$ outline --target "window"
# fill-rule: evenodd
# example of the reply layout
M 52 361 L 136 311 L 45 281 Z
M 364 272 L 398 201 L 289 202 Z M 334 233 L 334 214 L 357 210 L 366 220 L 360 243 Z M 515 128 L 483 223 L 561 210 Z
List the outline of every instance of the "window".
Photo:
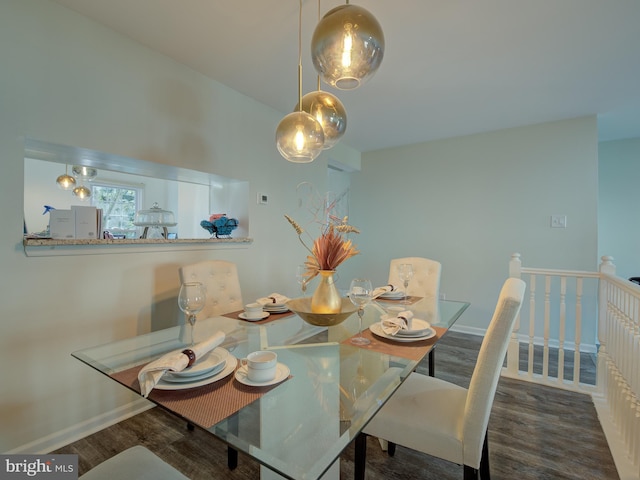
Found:
M 103 213 L 102 220 L 102 231 L 108 230 L 116 238 L 137 238 L 137 227 L 133 224 L 136 212 L 141 209 L 143 190 L 141 187 L 136 187 L 125 185 L 92 182 L 92 189 L 91 204 L 97 208 L 102 209 Z

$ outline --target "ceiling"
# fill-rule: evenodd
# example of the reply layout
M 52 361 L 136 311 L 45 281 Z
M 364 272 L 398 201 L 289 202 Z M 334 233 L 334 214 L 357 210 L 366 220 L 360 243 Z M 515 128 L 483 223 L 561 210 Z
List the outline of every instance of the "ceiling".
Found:
M 322 89 L 338 95 L 347 109 L 348 125 L 343 141 L 362 152 L 431 140 L 597 114 L 600 140 L 640 137 L 640 0 L 381 0 L 359 0 L 354 3 L 372 12 L 384 30 L 386 47 L 381 67 L 370 81 L 354 91 L 336 91 L 323 84 Z M 298 21 L 299 3 L 295 0 L 247 0 L 243 2 L 212 0 L 53 0 L 117 31 L 283 113 L 289 113 L 297 104 Z M 310 59 L 310 39 L 318 19 L 318 2 L 304 0 L 302 30 L 303 94 L 317 89 L 317 78 Z M 343 2 L 322 0 L 321 14 Z

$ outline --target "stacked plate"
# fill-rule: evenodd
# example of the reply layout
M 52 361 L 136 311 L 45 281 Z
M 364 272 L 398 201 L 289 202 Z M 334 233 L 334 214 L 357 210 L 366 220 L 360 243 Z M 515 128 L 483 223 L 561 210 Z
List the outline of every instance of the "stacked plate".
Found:
M 381 322 L 375 323 L 370 326 L 370 331 L 377 336 L 384 338 L 401 342 L 411 342 L 429 339 L 436 335 L 435 331 L 428 322 L 420 319 L 412 318 L 412 330 L 400 330 L 394 335 L 387 334 L 384 330 Z M 382 316 L 380 320 L 384 320 L 386 316 Z
M 268 303 L 263 306 L 263 310 L 266 312 L 273 313 L 283 313 L 289 311 L 289 310 L 288 306 L 284 303 Z
M 396 290 L 394 291 L 386 292 L 381 295 L 377 298 L 394 300 L 401 299 L 405 298 L 405 292 L 402 290 Z
M 170 390 L 186 388 L 190 388 L 211 383 L 225 377 L 236 369 L 235 368 L 237 361 L 225 348 L 218 347 L 207 354 L 200 359 L 191 367 L 179 372 L 173 372 L 167 371 L 155 388 Z

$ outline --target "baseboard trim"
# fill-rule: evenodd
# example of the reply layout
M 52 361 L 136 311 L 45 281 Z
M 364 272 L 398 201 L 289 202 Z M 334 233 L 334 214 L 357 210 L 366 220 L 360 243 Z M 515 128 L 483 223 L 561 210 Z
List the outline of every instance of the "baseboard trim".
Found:
M 25 444 L 5 453 L 10 454 L 44 454 L 49 453 L 85 437 L 140 413 L 154 407 L 154 404 L 147 400 L 139 398 L 123 406 L 57 432 L 32 442 Z
M 606 438 L 620 478 L 620 480 L 640 480 L 640 473 L 637 467 L 635 467 L 626 452 L 626 446 L 618 430 L 610 419 L 611 415 L 610 410 L 605 398 L 600 394 L 593 394 L 592 398 L 598 417 L 601 426 Z

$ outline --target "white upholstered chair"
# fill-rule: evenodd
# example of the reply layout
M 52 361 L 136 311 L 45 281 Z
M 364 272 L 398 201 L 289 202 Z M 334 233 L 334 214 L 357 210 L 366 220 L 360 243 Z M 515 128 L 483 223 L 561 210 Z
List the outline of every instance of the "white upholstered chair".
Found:
M 197 317 L 206 318 L 240 310 L 244 307 L 236 264 L 222 260 L 208 260 L 183 266 L 179 270 L 180 283 L 195 281 L 203 283 L 206 288 L 206 305 Z
M 391 259 L 389 272 L 388 283 L 392 285 L 399 286 L 403 285 L 403 281 L 399 277 L 398 266 L 401 264 L 412 264 L 414 273 L 413 278 L 409 281 L 407 295 L 413 296 L 434 298 L 436 302 L 439 298 L 441 271 L 442 267 L 440 262 L 434 260 L 421 257 L 404 257 L 404 258 Z M 435 376 L 435 348 L 429 352 L 429 376 Z
M 510 335 L 521 306 L 526 284 L 521 279 L 509 278 L 502 287 L 495 311 L 482 343 L 468 389 L 436 378 L 415 373 L 411 374 L 365 428 L 363 432 L 356 440 L 356 456 L 355 477 L 363 480 L 366 451 L 366 434 L 389 440 L 389 454 L 394 455 L 391 442 L 464 466 L 464 480 L 476 479 L 489 480 L 489 466 L 487 430 L 491 410 Z
M 411 296 L 418 296 L 422 297 L 431 296 L 437 298 L 439 297 L 441 270 L 441 263 L 434 260 L 421 257 L 404 257 L 404 258 L 391 259 L 389 272 L 388 283 L 394 285 L 399 286 L 403 285 L 403 281 L 399 278 L 398 267 L 401 264 L 412 264 L 414 273 L 413 277 L 409 282 L 407 294 Z
M 80 477 L 80 480 L 187 480 L 189 479 L 173 467 L 161 459 L 143 446 L 138 445 L 130 448 L 104 461 Z

